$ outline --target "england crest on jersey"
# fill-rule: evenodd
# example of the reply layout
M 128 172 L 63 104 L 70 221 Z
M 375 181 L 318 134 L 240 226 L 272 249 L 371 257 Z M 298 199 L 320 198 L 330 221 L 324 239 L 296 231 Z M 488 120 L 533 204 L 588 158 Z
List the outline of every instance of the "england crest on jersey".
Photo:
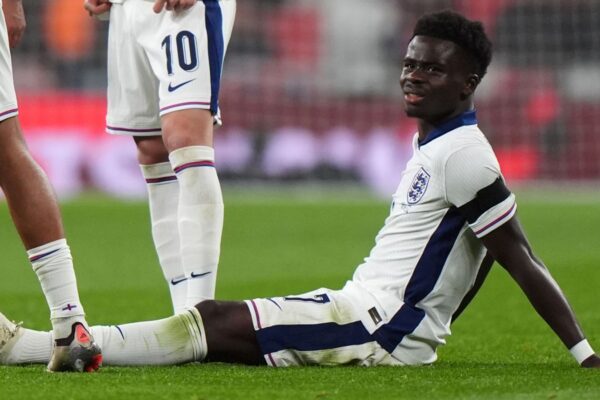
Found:
M 408 191 L 407 198 L 408 204 L 416 204 L 421 200 L 425 193 L 427 189 L 430 178 L 430 174 L 426 172 L 422 167 L 415 176 Z

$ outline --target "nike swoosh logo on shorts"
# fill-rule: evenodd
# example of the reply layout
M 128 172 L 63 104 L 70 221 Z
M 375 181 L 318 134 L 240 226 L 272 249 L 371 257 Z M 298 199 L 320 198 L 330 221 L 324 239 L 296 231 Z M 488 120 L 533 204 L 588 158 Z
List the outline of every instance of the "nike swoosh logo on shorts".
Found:
M 195 80 L 195 78 L 190 80 L 189 80 L 176 85 L 174 85 L 171 83 L 169 83 L 168 87 L 168 91 L 171 92 L 172 92 L 189 83 Z
M 196 278 L 205 276 L 212 273 L 210 271 L 208 272 L 197 274 L 193 273 L 192 271 L 191 276 L 192 280 L 194 278 Z
M 184 277 L 183 278 L 177 279 L 173 278 L 172 280 L 171 278 L 171 283 L 172 285 L 176 285 L 187 280 L 189 278 Z

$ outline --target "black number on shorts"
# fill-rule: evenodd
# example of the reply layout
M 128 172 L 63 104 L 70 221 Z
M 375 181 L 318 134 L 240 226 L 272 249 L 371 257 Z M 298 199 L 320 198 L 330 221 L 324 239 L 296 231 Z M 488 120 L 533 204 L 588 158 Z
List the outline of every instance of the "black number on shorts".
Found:
M 195 35 L 191 32 L 187 31 L 181 31 L 176 35 L 175 39 L 177 50 L 177 57 L 179 66 L 185 71 L 190 71 L 196 69 L 198 65 L 198 53 Z M 166 67 L 169 75 L 173 74 L 172 38 L 172 35 L 167 35 L 162 42 L 161 47 L 165 48 L 166 58 Z

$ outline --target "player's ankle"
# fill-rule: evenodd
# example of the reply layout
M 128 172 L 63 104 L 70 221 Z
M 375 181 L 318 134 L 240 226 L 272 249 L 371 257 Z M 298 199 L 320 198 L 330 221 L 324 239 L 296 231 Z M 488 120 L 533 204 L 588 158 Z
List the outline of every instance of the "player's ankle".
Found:
M 53 329 L 52 329 L 54 340 L 64 338 L 70 335 L 72 331 L 73 324 L 77 323 L 81 323 L 85 328 L 89 330 L 88 325 L 83 315 L 79 315 L 77 316 L 73 316 L 58 318 L 52 318 L 51 323 L 52 321 Z

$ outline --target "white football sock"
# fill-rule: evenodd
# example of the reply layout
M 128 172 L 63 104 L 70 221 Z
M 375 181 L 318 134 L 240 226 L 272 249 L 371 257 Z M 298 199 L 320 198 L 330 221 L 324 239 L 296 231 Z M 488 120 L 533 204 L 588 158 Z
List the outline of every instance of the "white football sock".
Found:
M 36 331 L 19 327 L 16 334 L 4 347 L 0 347 L 0 364 L 4 365 L 48 363 L 52 353 L 53 348 L 52 333 L 43 331 Z
M 165 319 L 112 326 L 94 326 L 90 328 L 96 342 L 102 349 L 103 365 L 170 365 L 203 360 L 207 352 L 207 348 L 202 319 L 196 308 L 190 308 L 181 313 Z M 45 364 L 49 362 L 52 351 L 52 333 L 32 330 L 20 327 L 8 348 L 0 348 L 0 364 L 6 365 L 15 364 L 41 363 Z
M 191 146 L 178 149 L 170 153 L 169 157 L 173 168 L 178 178 L 180 189 L 178 212 L 179 233 L 181 248 L 182 264 L 188 280 L 188 289 L 186 306 L 191 307 L 203 300 L 214 298 L 217 270 L 219 258 L 224 209 L 220 185 L 214 165 L 214 150 L 206 146 Z
M 184 311 L 187 293 L 187 279 L 181 262 L 178 220 L 179 184 L 176 176 L 169 162 L 148 165 L 140 165 L 142 172 L 147 184 L 152 230 L 152 235 L 162 271 L 169 288 L 174 312 L 174 314 Z
M 84 310 L 79 298 L 76 279 L 70 249 L 65 239 L 60 239 L 26 251 L 33 268 L 37 275 L 50 309 L 53 331 L 56 338 L 62 338 L 68 336 L 71 332 L 72 323 L 80 322 L 87 326 L 84 316 Z
M 207 350 L 203 324 L 199 312 L 194 308 L 190 308 L 181 313 L 165 319 L 112 326 L 95 326 L 91 328 L 92 334 L 98 344 L 102 349 L 104 365 L 171 365 L 204 360 Z

